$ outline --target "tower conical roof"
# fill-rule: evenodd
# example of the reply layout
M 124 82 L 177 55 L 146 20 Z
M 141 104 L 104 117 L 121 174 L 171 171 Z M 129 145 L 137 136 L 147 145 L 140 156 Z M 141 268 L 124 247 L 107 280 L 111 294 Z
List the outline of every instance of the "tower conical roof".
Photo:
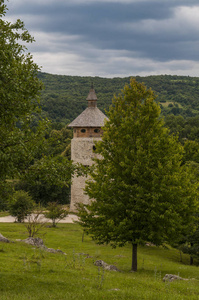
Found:
M 97 108 L 97 97 L 94 89 L 92 85 L 87 98 L 88 102 L 88 107 L 74 120 L 67 126 L 72 127 L 102 127 L 104 124 L 105 120 L 109 120 L 108 119 L 104 113 Z
M 97 97 L 94 89 L 93 86 L 92 86 L 90 90 L 86 100 L 91 101 L 97 101 Z

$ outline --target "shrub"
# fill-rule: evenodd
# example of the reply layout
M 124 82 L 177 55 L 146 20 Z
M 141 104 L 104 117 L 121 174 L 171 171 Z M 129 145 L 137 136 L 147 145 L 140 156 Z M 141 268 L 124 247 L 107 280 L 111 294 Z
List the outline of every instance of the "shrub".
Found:
M 52 226 L 55 227 L 59 221 L 63 219 L 68 215 L 68 211 L 61 205 L 56 202 L 52 202 L 48 204 L 47 211 L 44 215 L 46 216 L 44 217 L 51 219 L 53 224 Z
M 13 196 L 9 202 L 9 212 L 12 216 L 16 217 L 16 221 L 21 223 L 22 222 L 24 221 L 25 217 L 32 213 L 35 203 L 31 197 L 28 193 L 22 190 L 21 190 L 14 192 Z
M 25 224 L 25 226 L 28 232 L 28 236 L 30 237 L 34 237 L 41 233 L 41 232 L 46 226 L 46 220 L 44 220 L 43 209 L 40 205 L 34 208 L 34 214 L 32 214 L 28 215 L 27 220 L 27 221 Z

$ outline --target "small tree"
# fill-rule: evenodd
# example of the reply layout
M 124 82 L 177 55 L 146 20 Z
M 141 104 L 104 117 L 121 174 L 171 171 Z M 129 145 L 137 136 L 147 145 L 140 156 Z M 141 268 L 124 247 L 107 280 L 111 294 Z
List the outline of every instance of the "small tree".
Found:
M 28 193 L 22 190 L 18 191 L 16 191 L 10 201 L 9 206 L 9 212 L 12 216 L 16 217 L 17 222 L 23 222 L 25 218 L 26 217 L 30 214 L 32 213 L 35 203 L 31 197 Z
M 91 234 L 98 243 L 110 243 L 113 247 L 122 246 L 129 242 L 132 246 L 132 270 L 137 272 L 137 247 L 139 243 L 151 242 L 157 245 L 174 240 L 180 233 L 184 232 L 187 227 L 193 220 L 192 216 L 196 208 L 197 186 L 191 179 L 191 173 L 188 167 L 181 167 L 183 148 L 174 136 L 170 135 L 160 117 L 160 106 L 154 101 L 155 97 L 151 89 L 147 90 L 144 85 L 131 80 L 130 86 L 125 86 L 122 94 L 114 98 L 108 114 L 109 120 L 105 125 L 102 141 L 97 143 L 95 152 L 99 154 L 101 158 L 95 159 L 94 169 L 90 172 L 91 180 L 87 182 L 86 192 L 93 201 L 87 205 L 80 205 L 79 215 L 81 224 L 86 232 Z
M 41 230 L 45 228 L 47 222 L 48 221 L 44 220 L 43 209 L 40 205 L 34 209 L 34 213 L 29 215 L 28 214 L 27 220 L 28 221 L 24 224 L 28 232 L 28 236 L 30 237 L 34 237 L 40 233 L 41 233 Z
M 61 205 L 60 205 L 56 202 L 50 202 L 48 205 L 47 209 L 48 211 L 44 214 L 46 218 L 47 218 L 51 219 L 53 224 L 52 226 L 55 227 L 59 221 L 63 219 L 68 215 L 68 211 Z

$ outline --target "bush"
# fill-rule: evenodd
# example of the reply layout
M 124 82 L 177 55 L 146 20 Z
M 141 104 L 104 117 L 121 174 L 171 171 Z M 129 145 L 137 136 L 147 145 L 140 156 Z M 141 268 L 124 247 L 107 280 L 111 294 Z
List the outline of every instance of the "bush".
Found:
M 44 214 L 46 218 L 47 218 L 51 219 L 53 224 L 52 226 L 55 227 L 59 221 L 63 219 L 68 215 L 68 211 L 61 205 L 56 202 L 51 202 L 50 204 L 49 202 L 47 209 L 48 211 Z
M 9 202 L 9 212 L 12 216 L 16 217 L 16 221 L 21 223 L 22 222 L 24 221 L 25 217 L 32 213 L 35 203 L 31 197 L 28 193 L 22 190 L 21 190 L 14 192 L 13 196 Z

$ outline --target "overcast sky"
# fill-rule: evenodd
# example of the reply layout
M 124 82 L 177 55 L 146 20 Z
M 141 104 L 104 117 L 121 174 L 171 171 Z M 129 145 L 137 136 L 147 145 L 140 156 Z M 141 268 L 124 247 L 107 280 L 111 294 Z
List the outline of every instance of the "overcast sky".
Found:
M 199 76 L 199 0 L 193 0 L 27 0 L 10 0 L 7 4 L 9 10 L 6 14 L 6 19 L 11 20 L 21 19 L 30 33 L 35 37 L 36 42 L 27 48 L 33 54 L 34 62 L 42 67 L 42 71 L 54 74 L 88 76 L 116 77 L 156 75 L 161 74 Z

